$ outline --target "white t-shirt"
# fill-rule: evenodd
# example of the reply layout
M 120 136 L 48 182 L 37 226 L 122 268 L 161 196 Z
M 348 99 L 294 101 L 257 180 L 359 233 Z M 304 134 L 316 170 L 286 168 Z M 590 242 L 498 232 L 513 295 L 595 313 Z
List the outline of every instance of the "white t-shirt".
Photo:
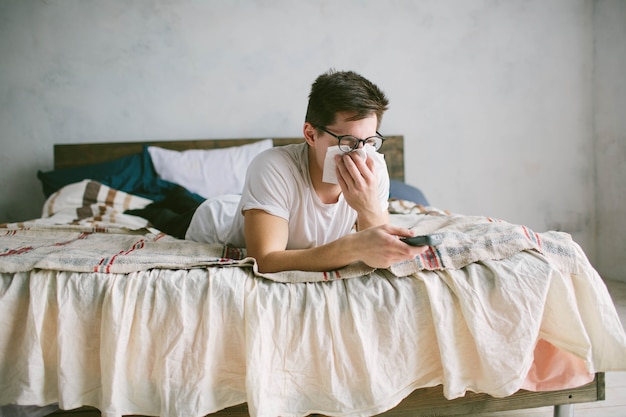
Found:
M 321 202 L 312 185 L 309 173 L 308 143 L 297 144 L 275 147 L 261 153 L 253 160 L 247 170 L 245 185 L 233 223 L 225 243 L 238 247 L 245 247 L 243 228 L 244 222 L 243 212 L 250 209 L 259 209 L 288 221 L 289 231 L 287 249 L 303 249 L 319 246 L 333 241 L 351 232 L 357 218 L 357 212 L 349 206 L 341 193 L 337 203 L 325 204 Z M 388 210 L 389 180 L 386 164 L 383 157 L 375 159 L 375 167 L 379 181 L 379 199 L 383 210 Z
M 227 194 L 205 200 L 196 210 L 193 215 L 185 235 L 185 239 L 198 242 L 209 243 L 219 243 L 224 244 L 228 239 L 233 220 L 239 212 L 237 210 L 241 197 L 239 194 Z

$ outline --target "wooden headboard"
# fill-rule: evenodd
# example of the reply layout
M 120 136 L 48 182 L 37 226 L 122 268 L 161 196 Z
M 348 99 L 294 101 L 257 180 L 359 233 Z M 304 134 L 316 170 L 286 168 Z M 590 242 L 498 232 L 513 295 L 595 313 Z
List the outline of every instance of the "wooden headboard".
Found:
M 159 141 L 133 142 L 94 143 L 72 144 L 54 144 L 54 169 L 60 169 L 88 165 L 108 161 L 142 152 L 143 146 L 157 146 L 173 150 L 202 149 L 212 149 L 236 146 L 255 142 L 267 138 L 250 138 L 246 139 L 213 139 L 191 140 Z M 388 167 L 390 178 L 404 182 L 404 163 L 403 159 L 404 147 L 402 135 L 388 136 L 380 152 L 385 154 L 385 159 Z M 294 143 L 303 142 L 305 138 L 273 138 L 274 147 Z

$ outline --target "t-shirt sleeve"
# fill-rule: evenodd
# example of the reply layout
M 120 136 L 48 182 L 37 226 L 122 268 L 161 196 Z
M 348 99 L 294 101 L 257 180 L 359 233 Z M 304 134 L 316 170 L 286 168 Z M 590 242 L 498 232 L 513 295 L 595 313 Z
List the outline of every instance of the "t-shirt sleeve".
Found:
M 289 220 L 289 208 L 291 203 L 290 192 L 295 186 L 293 178 L 293 174 L 290 174 L 290 166 L 285 154 L 275 149 L 271 149 L 260 154 L 252 161 L 247 170 L 245 184 L 242 194 L 241 209 L 242 213 L 247 210 L 254 209 L 259 209 L 276 216 Z

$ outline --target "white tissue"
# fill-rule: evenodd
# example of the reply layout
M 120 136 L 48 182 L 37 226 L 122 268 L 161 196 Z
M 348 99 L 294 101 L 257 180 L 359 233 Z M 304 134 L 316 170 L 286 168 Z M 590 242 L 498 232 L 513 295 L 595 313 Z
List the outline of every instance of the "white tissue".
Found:
M 338 146 L 333 146 L 328 148 L 326 154 L 324 162 L 323 176 L 322 180 L 327 183 L 338 184 L 338 180 L 336 174 L 336 170 L 335 155 L 340 155 L 345 153 L 340 150 Z M 384 156 L 376 151 L 371 145 L 366 145 L 362 148 L 358 148 L 354 152 L 365 160 L 366 160 L 368 156 L 373 157 L 375 161 L 384 159 Z

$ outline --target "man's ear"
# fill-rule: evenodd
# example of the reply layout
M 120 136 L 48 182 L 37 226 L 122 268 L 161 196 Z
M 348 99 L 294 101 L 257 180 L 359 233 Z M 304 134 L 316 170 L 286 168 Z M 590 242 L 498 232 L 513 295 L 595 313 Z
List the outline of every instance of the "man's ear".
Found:
M 310 123 L 309 122 L 305 122 L 303 128 L 303 134 L 305 139 L 309 145 L 309 146 L 313 146 L 316 140 L 317 133 L 317 129 Z

